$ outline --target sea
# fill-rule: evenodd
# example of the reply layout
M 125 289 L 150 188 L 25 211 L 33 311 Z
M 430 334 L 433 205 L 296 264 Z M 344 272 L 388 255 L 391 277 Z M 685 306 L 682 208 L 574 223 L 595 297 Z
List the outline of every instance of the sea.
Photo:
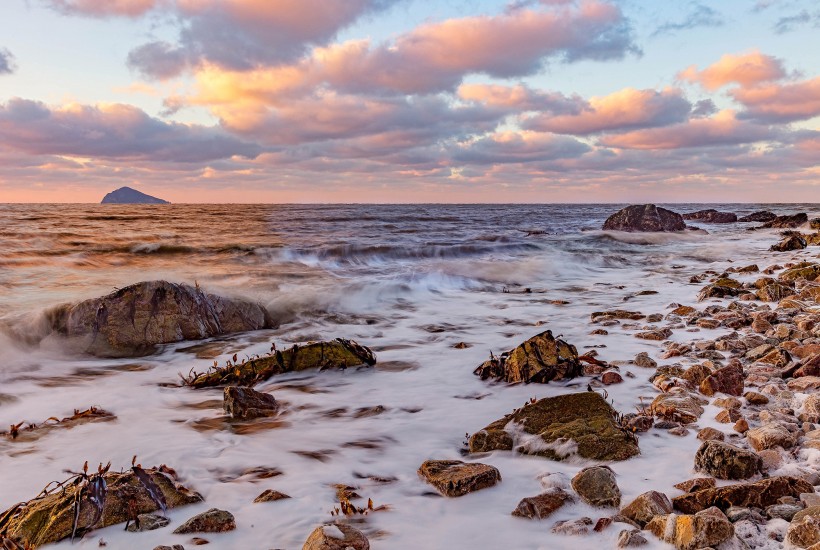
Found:
M 72 545 L 66 541 L 54 547 L 152 548 L 162 544 L 191 546 L 190 535 L 173 535 L 172 529 L 193 514 L 215 507 L 234 513 L 238 528 L 230 533 L 206 535 L 211 548 L 299 549 L 314 527 L 337 520 L 336 484 L 347 485 L 382 510 L 343 519 L 368 534 L 373 549 L 546 549 L 613 548 L 624 525 L 616 523 L 599 533 L 571 536 L 552 533 L 554 522 L 614 514 L 576 501 L 543 521 L 519 519 L 510 514 L 521 499 L 564 484 L 589 462 L 574 456 L 562 462 L 504 452 L 474 456 L 464 455 L 465 437 L 531 400 L 587 389 L 588 378 L 549 384 L 507 385 L 482 381 L 472 373 L 478 364 L 546 330 L 620 368 L 624 383 L 600 389 L 620 412 L 632 412 L 659 393 L 648 381 L 652 372 L 629 363 L 643 350 L 664 366 L 682 359 L 660 360 L 661 344 L 637 339 L 627 327 L 607 327 L 609 334 L 591 334 L 590 313 L 614 307 L 664 315 L 677 304 L 695 305 L 702 283 L 689 282 L 693 275 L 753 264 L 761 266 L 820 257 L 820 248 L 778 254 L 767 249 L 779 240 L 778 230 L 749 231 L 758 223 L 692 224 L 694 230 L 676 234 L 607 232 L 600 229 L 604 220 L 625 204 L 490 205 L 130 205 L 0 204 L 0 426 L 38 423 L 95 405 L 117 415 L 114 421 L 87 423 L 13 441 L 0 437 L 0 511 L 36 496 L 49 481 L 66 479 L 65 471 L 111 461 L 113 470 L 129 469 L 134 455 L 144 467 L 165 464 L 177 472 L 183 484 L 203 494 L 205 503 L 167 511 L 172 527 L 143 533 L 127 533 L 119 526 L 96 530 Z M 199 341 L 168 344 L 145 358 L 108 359 L 74 355 L 48 334 L 45 312 L 57 305 L 103 295 L 134 282 L 158 279 L 198 285 L 213 293 L 259 301 L 270 310 L 277 328 Z M 238 356 L 248 357 L 292 344 L 348 337 L 374 349 L 379 362 L 372 368 L 286 374 L 261 383 L 255 389 L 272 393 L 283 405 L 276 419 L 237 423 L 224 418 L 220 389 L 194 390 L 180 386 L 180 376 Z M 642 455 L 613 465 L 625 504 L 648 489 L 678 495 L 673 485 L 694 476 L 693 457 L 699 443 L 693 431 L 682 437 L 655 430 L 639 436 Z M 498 467 L 503 479 L 497 486 L 457 498 L 441 497 L 417 475 L 417 469 L 427 459 L 475 460 Z M 760 210 L 820 217 L 819 204 L 673 204 L 666 207 L 681 213 L 709 208 L 745 215 Z M 727 329 L 674 330 L 675 342 L 715 338 Z M 293 498 L 270 503 L 252 502 L 265 489 L 275 489 Z M 717 409 L 710 405 L 698 425 L 729 429 L 713 420 Z M 820 467 L 820 456 L 805 457 L 806 465 Z M 650 535 L 649 549 L 668 547 Z

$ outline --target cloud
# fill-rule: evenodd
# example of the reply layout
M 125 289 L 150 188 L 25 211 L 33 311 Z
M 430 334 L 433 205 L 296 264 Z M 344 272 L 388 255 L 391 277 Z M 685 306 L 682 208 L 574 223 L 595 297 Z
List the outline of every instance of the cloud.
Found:
M 148 74 L 154 79 L 163 80 L 177 76 L 185 69 L 188 63 L 187 55 L 184 50 L 164 41 L 158 41 L 145 44 L 132 50 L 128 55 L 126 63 L 133 70 Z
M 493 107 L 509 109 L 513 111 L 546 111 L 566 113 L 578 113 L 583 107 L 585 102 L 579 95 L 569 97 L 559 92 L 546 92 L 539 90 L 534 90 L 524 84 L 518 84 L 513 86 L 496 84 L 461 84 L 457 90 L 456 95 L 460 100 L 478 103 Z
M 781 60 L 774 57 L 762 54 L 757 50 L 737 55 L 726 54 L 718 61 L 700 72 L 694 64 L 678 74 L 677 79 L 699 84 L 708 90 L 715 90 L 733 82 L 742 86 L 750 86 L 769 81 L 777 80 L 785 77 L 786 73 Z
M 520 132 L 508 131 L 495 133 L 470 142 L 460 144 L 452 148 L 450 153 L 454 162 L 475 165 L 518 163 L 526 163 L 579 157 L 591 150 L 590 146 L 573 138 L 528 131 Z
M 664 126 L 685 120 L 692 106 L 683 96 L 680 90 L 673 88 L 668 88 L 661 91 L 627 88 L 606 96 L 591 98 L 578 113 L 562 114 L 544 113 L 528 119 L 523 124 L 526 129 L 564 134 L 585 135 L 609 131 Z
M 0 47 L 0 75 L 7 74 L 11 74 L 15 72 L 16 68 L 15 59 L 13 55 L 9 50 Z
M 718 27 L 725 24 L 725 19 L 722 14 L 713 8 L 703 4 L 695 3 L 693 9 L 684 20 L 677 22 L 668 22 L 658 27 L 652 34 L 652 37 L 665 34 L 673 34 L 679 31 L 702 27 Z
M 733 145 L 757 142 L 774 138 L 776 133 L 767 127 L 739 120 L 731 109 L 719 112 L 710 118 L 700 118 L 661 128 L 646 129 L 614 135 L 607 135 L 600 138 L 599 142 L 604 146 L 617 148 L 650 150 L 655 149 L 676 149 L 706 147 L 720 145 Z
M 741 117 L 772 123 L 782 123 L 813 118 L 820 115 L 820 77 L 807 80 L 781 84 L 775 83 L 731 90 L 730 94 L 747 109 Z
M 218 129 L 201 126 L 165 122 L 151 117 L 136 107 L 120 104 L 101 104 L 96 106 L 73 104 L 52 108 L 40 102 L 17 98 L 0 105 L 0 142 L 5 147 L 31 154 L 46 155 L 67 155 L 96 158 L 148 160 L 152 161 L 193 163 L 226 158 L 236 155 L 254 157 L 262 151 L 258 146 L 246 143 L 227 135 Z
M 115 16 L 126 17 L 139 17 L 164 4 L 168 4 L 167 0 L 46 0 L 52 7 L 64 13 L 97 17 L 111 17 Z

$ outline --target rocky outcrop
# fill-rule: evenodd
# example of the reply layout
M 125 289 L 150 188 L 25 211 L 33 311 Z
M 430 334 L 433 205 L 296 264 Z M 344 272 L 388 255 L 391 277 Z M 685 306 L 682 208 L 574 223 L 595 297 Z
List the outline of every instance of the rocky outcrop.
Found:
M 317 527 L 310 535 L 303 546 L 303 550 L 369 550 L 370 546 L 367 537 L 359 530 L 349 525 L 340 522 Z
M 418 471 L 420 476 L 435 487 L 444 495 L 450 497 L 457 497 L 492 486 L 501 481 L 500 472 L 493 466 L 477 463 L 466 463 L 461 461 L 445 460 L 428 460 L 422 464 Z
M 672 499 L 674 508 L 688 514 L 692 514 L 713 506 L 726 510 L 732 506 L 764 508 L 771 505 L 779 503 L 781 498 L 786 497 L 798 498 L 801 493 L 814 493 L 814 487 L 808 482 L 798 478 L 783 476 L 778 476 L 754 482 L 730 485 L 722 487 L 709 488 L 687 493 Z
M 768 211 L 758 211 L 738 219 L 739 222 L 769 222 L 777 218 L 777 215 L 772 212 Z
M 678 213 L 650 204 L 644 205 L 633 205 L 625 208 L 610 216 L 603 225 L 603 230 L 634 232 L 671 232 L 684 231 L 686 227 L 683 217 Z
M 218 533 L 230 531 L 237 529 L 234 517 L 230 512 L 213 508 L 205 512 L 196 515 L 186 521 L 172 532 L 176 534 L 211 533 Z
M 808 223 L 808 217 L 806 213 L 799 213 L 793 215 L 777 216 L 764 224 L 755 228 L 756 229 L 778 228 L 783 229 L 794 229 Z
M 662 540 L 673 545 L 677 550 L 694 550 L 715 547 L 734 536 L 734 527 L 722 511 L 716 508 L 710 508 L 691 515 L 680 515 L 672 514 L 664 516 L 658 516 L 646 525 L 646 529 Z
M 547 330 L 531 338 L 515 348 L 485 362 L 475 369 L 474 373 L 484 380 L 489 378 L 511 383 L 518 382 L 531 383 L 529 382 L 547 383 L 554 380 L 563 380 L 573 378 L 583 374 L 583 367 L 579 361 L 576 348 L 562 340 L 554 338 L 551 331 Z
M 584 458 L 599 460 L 625 460 L 640 453 L 634 434 L 615 423 L 616 412 L 598 392 L 581 392 L 547 398 L 531 403 L 496 421 L 471 436 L 468 443 L 470 452 L 484 452 L 496 450 L 515 450 L 522 453 L 542 456 L 559 461 L 576 454 Z
M 762 472 L 762 460 L 756 453 L 716 440 L 706 440 L 695 454 L 695 469 L 719 479 L 740 480 L 750 478 Z
M 279 405 L 274 396 L 266 393 L 258 392 L 250 388 L 235 386 L 229 386 L 224 389 L 223 402 L 224 411 L 232 418 L 239 419 L 251 419 L 255 418 L 275 415 L 278 411 Z
M 171 204 L 167 201 L 147 194 L 126 186 L 120 188 L 105 195 L 100 204 Z
M 732 223 L 738 221 L 738 218 L 736 214 L 727 212 L 721 212 L 714 209 L 707 209 L 689 213 L 684 213 L 681 217 L 685 220 L 699 221 L 705 223 Z
M 583 469 L 574 476 L 571 481 L 572 487 L 584 502 L 593 506 L 604 507 L 619 507 L 621 500 L 621 492 L 617 484 L 614 472 L 607 466 L 592 466 Z
M 259 304 L 227 298 L 207 293 L 198 287 L 161 281 L 152 281 L 130 285 L 103 297 L 58 307 L 47 313 L 48 320 L 53 331 L 70 339 L 74 346 L 81 351 L 97 356 L 116 357 L 138 356 L 152 353 L 157 345 L 188 340 L 197 340 L 220 335 L 272 327 L 274 322 L 265 308 Z

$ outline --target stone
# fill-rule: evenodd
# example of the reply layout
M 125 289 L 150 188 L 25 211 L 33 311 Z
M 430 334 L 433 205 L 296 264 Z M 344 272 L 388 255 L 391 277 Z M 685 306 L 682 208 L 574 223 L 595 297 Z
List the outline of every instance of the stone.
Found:
M 593 322 L 598 322 L 602 320 L 610 320 L 614 319 L 627 320 L 640 320 L 646 318 L 646 315 L 639 312 L 620 309 L 612 309 L 610 310 L 593 312 L 590 316 Z
M 583 367 L 579 361 L 576 348 L 562 340 L 554 338 L 551 331 L 547 330 L 531 338 L 515 348 L 485 362 L 475 369 L 474 373 L 484 380 L 489 378 L 510 383 L 519 382 L 529 383 L 533 382 L 544 383 L 575 378 L 583 373 Z
M 787 540 L 793 545 L 800 548 L 806 548 L 815 544 L 820 543 L 820 506 L 813 506 L 797 512 L 792 519 L 787 532 Z
M 813 280 L 819 276 L 820 276 L 820 264 L 805 262 L 807 263 L 802 263 L 781 273 L 778 277 L 781 281 L 794 281 L 801 278 L 809 280 Z
M 258 392 L 250 388 L 235 386 L 228 386 L 224 388 L 223 405 L 224 410 L 231 418 L 238 419 L 251 419 L 255 418 L 275 415 L 278 411 L 279 405 L 274 396 L 266 393 Z
M 168 201 L 143 193 L 130 187 L 124 186 L 106 194 L 100 204 L 170 204 Z
M 603 225 L 603 230 L 608 230 L 632 232 L 676 232 L 686 230 L 686 225 L 681 215 L 669 210 L 650 204 L 629 206 L 610 216 Z
M 820 389 L 820 376 L 808 375 L 787 381 L 787 386 L 789 390 L 803 393 L 814 390 Z
M 229 512 L 212 508 L 207 511 L 196 515 L 189 519 L 172 532 L 175 534 L 210 533 L 220 533 L 235 530 L 236 526 L 234 516 Z
M 567 502 L 571 502 L 573 498 L 569 493 L 559 488 L 555 488 L 534 497 L 527 497 L 521 500 L 516 508 L 512 513 L 513 516 L 532 519 L 544 519 L 560 508 Z
M 701 477 L 685 481 L 674 485 L 675 488 L 685 492 L 693 492 L 709 488 L 713 488 L 716 486 L 716 482 L 715 478 L 709 477 Z
M 734 363 L 715 371 L 700 384 L 699 388 L 702 393 L 710 396 L 719 392 L 731 395 L 739 396 L 743 394 L 744 380 L 744 375 L 742 366 L 738 363 Z
M 367 537 L 359 530 L 349 525 L 341 523 L 329 524 L 316 528 L 310 535 L 303 546 L 303 550 L 369 550 L 370 546 Z
M 779 447 L 786 449 L 793 447 L 796 443 L 796 439 L 787 428 L 778 423 L 771 423 L 749 430 L 746 435 L 750 445 L 757 451 Z
M 693 307 L 684 305 L 680 305 L 671 311 L 669 315 L 686 316 L 690 315 L 698 311 Z
M 795 295 L 797 293 L 791 287 L 778 283 L 774 283 L 765 286 L 762 288 L 756 291 L 755 295 L 762 301 L 767 302 L 778 302 L 784 298 Z M 763 319 L 759 320 L 764 323 L 764 325 L 758 325 L 758 328 L 764 328 L 767 324 L 771 329 L 771 325 Z M 755 329 L 754 321 L 753 323 L 753 329 Z M 756 330 L 757 332 L 761 332 L 760 330 Z
M 183 546 L 178 544 L 174 544 L 176 545 L 171 546 L 163 545 L 157 546 L 152 550 L 185 550 Z
M 417 472 L 420 476 L 439 490 L 444 495 L 450 497 L 458 497 L 473 492 L 490 487 L 501 481 L 501 476 L 498 469 L 489 465 L 478 463 L 466 463 L 462 461 L 448 460 L 428 460 L 423 463 Z
M 145 514 L 139 514 L 134 522 L 131 522 L 128 526 L 127 530 L 130 532 L 139 532 L 155 530 L 169 525 L 170 521 L 169 519 L 161 515 L 150 513 Z
M 748 422 L 745 418 L 740 418 L 733 426 L 734 431 L 739 433 L 744 434 L 750 429 Z
M 647 524 L 646 529 L 665 542 L 672 544 L 679 550 L 694 550 L 717 546 L 723 542 L 728 540 L 734 536 L 734 528 L 731 523 L 721 511 L 716 508 L 709 508 L 691 515 L 683 515 L 671 514 L 663 516 L 658 516 Z
M 794 504 L 776 504 L 767 507 L 765 510 L 766 516 L 772 519 L 779 518 L 791 522 L 795 515 L 803 509 L 801 506 Z
M 721 212 L 714 209 L 706 209 L 681 215 L 684 220 L 690 220 L 699 221 L 703 223 L 732 223 L 738 221 L 738 218 L 736 214 L 727 212 Z
M 793 229 L 805 224 L 808 222 L 808 217 L 806 213 L 799 213 L 792 215 L 776 216 L 775 218 L 753 229 L 775 228 L 788 229 Z
M 761 393 L 751 391 L 744 393 L 744 397 L 749 405 L 764 405 L 769 403 L 769 398 Z
M 696 398 L 686 393 L 664 393 L 657 396 L 650 405 L 650 408 L 656 416 L 668 420 L 685 423 L 691 423 L 696 421 L 703 414 L 704 410 Z
M 794 233 L 787 236 L 778 243 L 770 247 L 771 251 L 783 252 L 804 249 L 807 247 L 807 242 L 799 233 Z
M 668 328 L 661 328 L 663 329 L 658 329 L 640 332 L 636 333 L 634 336 L 637 338 L 646 340 L 661 341 L 668 339 L 672 335 L 672 331 Z
M 742 293 L 742 289 L 739 287 L 727 286 L 716 284 L 709 284 L 698 293 L 697 300 L 699 301 L 703 301 L 709 298 L 719 298 L 734 297 L 738 296 Z
M 697 364 L 687 369 L 681 377 L 689 382 L 694 386 L 699 386 L 702 382 L 704 380 L 712 374 L 712 370 L 703 364 Z
M 621 496 L 621 492 L 615 479 L 615 475 L 611 468 L 607 466 L 592 466 L 583 469 L 571 479 L 571 486 L 581 498 L 585 502 L 593 506 L 605 507 L 609 506 L 616 507 L 620 506 Z
M 264 491 L 252 501 L 255 503 L 272 502 L 285 499 L 289 499 L 292 498 L 288 495 L 274 490 L 269 489 Z
M 802 409 L 798 416 L 799 420 L 805 422 L 820 423 L 820 394 L 813 393 L 809 395 L 803 403 Z
M 6 537 L 23 546 L 37 547 L 71 537 L 74 522 L 73 503 L 77 489 L 77 485 L 67 485 L 64 491 L 56 491 L 44 497 L 16 505 L 0 515 L 0 538 Z M 94 507 L 90 505 L 81 507 L 77 525 L 79 531 L 86 531 L 92 528 L 101 528 L 129 521 L 140 515 L 156 512 L 160 508 L 132 469 L 122 473 L 107 473 L 103 475 L 107 488 L 103 511 L 96 525 Z M 154 468 L 142 470 L 160 491 L 168 508 L 201 502 L 202 496 L 178 484 L 172 476 Z
M 710 427 L 702 428 L 698 433 L 697 438 L 702 441 L 723 441 L 725 437 L 724 433 L 714 428 Z
M 741 413 L 735 409 L 724 409 L 717 414 L 715 418 L 718 422 L 723 423 L 733 423 L 739 421 L 742 417 Z
M 614 419 L 617 413 L 598 392 L 589 391 L 562 395 L 542 399 L 524 406 L 485 427 L 471 436 L 468 443 L 470 452 L 487 452 L 495 450 L 515 450 L 522 453 L 541 456 L 559 461 L 576 454 L 583 458 L 598 460 L 625 460 L 640 453 L 635 435 L 619 428 Z
M 695 458 L 695 469 L 719 479 L 737 480 L 750 478 L 762 471 L 762 460 L 757 454 L 717 440 L 708 440 L 703 443 L 696 453 Z
M 762 509 L 774 504 L 778 504 L 781 497 L 798 497 L 802 493 L 813 493 L 815 488 L 809 483 L 799 478 L 784 476 L 776 476 L 758 481 L 704 489 L 672 498 L 673 507 L 681 512 L 691 514 L 715 506 L 725 510 L 732 506 L 753 507 Z
M 260 304 L 227 298 L 207 293 L 198 287 L 161 281 L 151 281 L 130 285 L 103 297 L 57 307 L 48 312 L 47 320 L 53 332 L 68 339 L 70 347 L 89 354 L 104 357 L 132 357 L 153 353 L 157 345 L 188 340 L 199 340 L 215 336 L 272 327 L 274 322 L 267 310 Z
M 642 494 L 621 510 L 621 515 L 625 516 L 643 527 L 656 516 L 670 514 L 673 510 L 671 502 L 665 494 L 655 491 L 649 491 Z
M 619 534 L 617 544 L 617 548 L 626 548 L 639 547 L 648 544 L 648 540 L 641 534 L 640 530 L 634 529 L 632 530 L 622 530 Z
M 737 220 L 743 222 L 768 222 L 774 220 L 778 216 L 772 212 L 768 211 L 759 211 L 742 217 Z
M 601 382 L 605 385 L 611 385 L 621 383 L 623 382 L 623 379 L 619 373 L 615 371 L 605 371 L 601 376 Z
M 593 523 L 592 519 L 587 517 L 583 517 L 576 520 L 564 520 L 556 522 L 551 528 L 551 532 L 557 534 L 578 536 L 589 533 L 589 528 Z
M 194 388 L 200 388 L 224 385 L 235 385 L 248 386 L 269 378 L 275 375 L 312 369 L 326 370 L 331 369 L 344 369 L 364 365 L 373 366 L 376 362 L 375 354 L 368 348 L 352 340 L 338 338 L 328 342 L 311 342 L 301 345 L 295 345 L 282 351 L 277 350 L 274 354 L 253 359 L 240 364 L 212 370 L 195 376 L 185 383 Z

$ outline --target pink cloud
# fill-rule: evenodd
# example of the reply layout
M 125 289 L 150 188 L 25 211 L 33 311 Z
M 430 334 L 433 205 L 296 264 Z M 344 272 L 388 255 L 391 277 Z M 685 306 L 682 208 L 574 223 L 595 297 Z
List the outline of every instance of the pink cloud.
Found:
M 577 113 L 584 105 L 584 100 L 578 96 L 569 97 L 561 93 L 535 90 L 523 84 L 513 86 L 496 84 L 461 84 L 455 94 L 460 100 L 478 103 L 493 107 L 504 108 L 519 111 L 538 111 L 545 110 L 567 113 Z
M 79 14 L 95 17 L 121 16 L 128 17 L 137 17 L 145 14 L 155 8 L 168 3 L 166 0 L 49 0 L 50 4 L 57 9 L 66 13 Z
M 700 72 L 694 64 L 678 74 L 678 79 L 699 84 L 709 90 L 715 90 L 732 83 L 747 87 L 761 83 L 780 79 L 786 76 L 786 72 L 780 60 L 774 57 L 762 54 L 758 51 L 738 55 L 728 54 L 722 56 L 718 61 Z
M 820 115 L 820 76 L 813 79 L 790 83 L 761 85 L 730 90 L 730 94 L 747 109 L 743 116 L 759 120 L 771 122 L 786 122 L 809 119 Z

